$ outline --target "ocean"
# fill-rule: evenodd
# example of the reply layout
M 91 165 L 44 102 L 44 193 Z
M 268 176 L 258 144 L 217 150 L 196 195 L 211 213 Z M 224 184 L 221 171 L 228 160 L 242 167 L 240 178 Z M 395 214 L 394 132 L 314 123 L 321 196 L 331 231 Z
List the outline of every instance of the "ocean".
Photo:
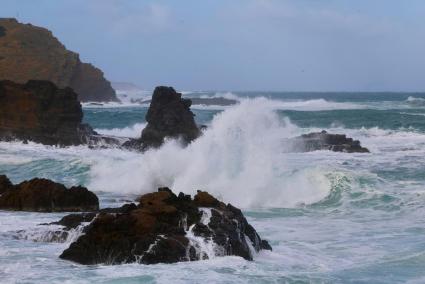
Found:
M 81 232 L 75 231 L 65 243 L 44 243 L 48 228 L 37 224 L 56 221 L 66 213 L 0 212 L 0 283 L 377 283 L 425 283 L 425 93 L 356 93 L 184 92 L 184 97 L 201 98 L 222 97 L 238 101 L 234 106 L 192 105 L 197 123 L 208 126 L 202 137 L 183 149 L 177 141 L 170 140 L 160 148 L 142 154 L 115 148 L 93 149 L 83 146 L 63 148 L 51 147 L 33 143 L 0 142 L 0 174 L 7 174 L 14 183 L 35 177 L 45 177 L 69 186 L 79 184 L 86 186 L 100 197 L 101 207 L 116 207 L 133 200 L 141 194 L 154 191 L 160 186 L 167 186 L 178 192 L 193 194 L 199 189 L 207 191 L 224 201 L 241 208 L 258 233 L 272 245 L 273 251 L 262 251 L 250 262 L 238 257 L 219 257 L 201 261 L 172 264 L 145 265 L 133 264 L 114 266 L 98 265 L 86 267 L 57 258 Z M 143 129 L 148 105 L 137 105 L 128 101 L 124 104 L 84 105 L 85 122 L 90 123 L 99 133 L 122 137 L 138 137 Z M 341 133 L 358 140 L 372 153 L 338 153 L 327 151 L 303 153 L 288 153 L 284 139 L 323 129 L 331 133 Z

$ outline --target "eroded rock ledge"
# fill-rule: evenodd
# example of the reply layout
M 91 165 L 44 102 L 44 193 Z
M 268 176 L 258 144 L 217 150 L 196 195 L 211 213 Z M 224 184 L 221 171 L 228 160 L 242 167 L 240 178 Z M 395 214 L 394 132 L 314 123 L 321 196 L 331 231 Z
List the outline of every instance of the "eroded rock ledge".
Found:
M 264 249 L 271 250 L 271 246 L 266 241 L 261 239 L 255 230 L 247 221 L 240 210 L 230 204 L 226 205 L 207 193 L 198 191 L 193 200 L 189 195 L 181 193 L 177 196 L 169 188 L 161 188 L 156 192 L 141 196 L 139 205 L 130 204 L 111 213 L 106 210 L 93 217 L 93 222 L 84 229 L 84 233 L 61 254 L 60 258 L 84 264 L 117 264 L 137 262 L 143 264 L 168 263 L 206 259 L 217 256 L 234 255 L 239 256 L 252 261 L 254 253 Z M 64 218 L 58 223 L 70 227 L 78 226 L 80 220 L 87 221 L 88 215 L 74 215 Z
M 72 212 L 95 211 L 99 210 L 99 202 L 97 196 L 86 188 L 81 186 L 75 186 L 68 189 L 63 185 L 50 180 L 37 178 L 14 185 L 10 181 L 6 176 L 0 174 L 0 210 L 28 211 L 41 212 Z

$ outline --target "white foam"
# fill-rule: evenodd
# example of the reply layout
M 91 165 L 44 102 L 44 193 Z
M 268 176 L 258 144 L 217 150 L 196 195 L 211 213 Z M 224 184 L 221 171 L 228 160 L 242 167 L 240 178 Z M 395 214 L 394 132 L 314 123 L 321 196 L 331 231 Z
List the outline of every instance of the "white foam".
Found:
M 138 103 L 126 102 L 120 102 L 122 103 L 116 102 L 104 102 L 100 103 L 96 102 L 83 102 L 82 105 L 83 109 L 89 109 L 108 108 L 117 108 L 136 107 L 140 107 L 145 106 Z
M 409 96 L 406 101 L 409 103 L 419 105 L 423 105 L 421 106 L 425 105 L 425 98 L 421 98 L 410 96 Z
M 278 110 L 310 111 L 340 110 L 359 109 L 363 109 L 370 108 L 370 106 L 362 104 L 351 103 L 345 102 L 338 102 L 330 101 L 320 98 L 321 99 L 301 100 L 289 100 L 271 99 L 267 99 L 264 97 L 258 97 L 254 99 L 267 100 L 269 104 L 273 109 Z M 201 105 L 193 105 L 192 108 L 194 109 L 209 110 L 225 110 L 230 108 L 233 106 L 217 106 L 213 105 L 209 106 Z M 240 102 L 254 100 L 251 98 L 242 97 L 238 97 L 230 92 L 229 94 L 223 94 L 223 97 L 230 99 L 234 99 Z M 222 94 L 219 93 L 212 96 L 205 95 L 200 97 L 218 97 Z
M 199 97 L 202 98 L 224 98 L 226 99 L 239 101 L 241 98 L 241 97 L 231 92 L 218 92 L 211 95 L 204 94 Z
M 136 138 L 140 137 L 142 131 L 145 127 L 147 123 L 137 123 L 131 126 L 122 128 L 104 129 L 95 129 L 97 132 L 104 135 L 121 137 Z
M 33 161 L 34 159 L 30 157 L 22 157 L 15 155 L 8 154 L 4 154 L 2 153 L 0 157 L 0 166 L 1 164 L 8 165 L 20 165 L 29 163 Z
M 286 163 L 282 140 L 296 134 L 300 130 L 287 120 L 280 120 L 277 114 L 273 112 L 274 104 L 263 98 L 246 100 L 240 104 L 217 115 L 202 137 L 183 149 L 177 141 L 169 141 L 159 149 L 150 150 L 143 154 L 122 155 L 117 159 L 104 160 L 92 163 L 90 188 L 112 192 L 143 193 L 154 191 L 158 186 L 170 186 L 173 190 L 193 194 L 198 189 L 206 190 L 238 206 L 295 206 L 301 203 L 312 203 L 324 198 L 329 192 L 330 188 L 325 176 L 326 172 L 319 168 L 312 167 L 295 173 Z

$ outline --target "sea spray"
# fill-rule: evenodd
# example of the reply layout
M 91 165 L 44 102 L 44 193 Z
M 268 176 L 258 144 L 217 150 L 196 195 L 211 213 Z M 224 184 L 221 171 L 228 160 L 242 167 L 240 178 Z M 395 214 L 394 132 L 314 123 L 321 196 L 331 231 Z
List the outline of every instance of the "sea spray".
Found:
M 152 191 L 161 186 L 168 186 L 177 191 L 193 194 L 197 189 L 206 190 L 223 199 L 242 207 L 257 206 L 295 206 L 301 203 L 312 203 L 324 198 L 330 191 L 329 185 L 323 172 L 319 169 L 311 168 L 294 173 L 292 167 L 286 163 L 284 151 L 286 146 L 284 142 L 285 138 L 294 136 L 300 131 L 289 120 L 280 118 L 274 111 L 274 104 L 265 98 L 250 99 L 215 116 L 211 124 L 201 137 L 184 149 L 176 140 L 167 141 L 160 149 L 152 149 L 142 154 L 138 154 L 93 164 L 90 171 L 91 177 L 90 188 L 106 191 L 129 193 L 144 193 Z
M 369 110 L 296 112 L 302 118 L 298 120 L 288 112 L 279 112 L 281 116 L 289 115 L 297 126 L 294 135 L 325 129 L 332 133 L 342 133 L 359 140 L 372 151 L 367 155 L 319 151 L 308 153 L 284 154 L 285 175 L 281 185 L 289 190 L 279 196 L 283 199 L 263 204 L 284 204 L 278 208 L 245 208 L 244 213 L 252 225 L 272 243 L 274 252 L 260 252 L 252 263 L 238 257 L 222 257 L 203 261 L 141 266 L 137 264 L 114 266 L 81 266 L 58 260 L 58 256 L 69 244 L 36 242 L 12 239 L 17 230 L 36 227 L 40 224 L 57 221 L 63 215 L 25 212 L 2 212 L 0 222 L 0 271 L 2 282 L 8 283 L 23 282 L 77 283 L 142 282 L 174 283 L 201 282 L 224 282 L 228 283 L 265 282 L 345 283 L 349 282 L 424 283 L 425 185 L 425 127 L 417 122 L 424 119 L 414 115 L 400 115 L 400 112 L 423 113 L 424 107 L 413 110 L 407 105 L 406 98 L 410 95 L 383 94 L 381 99 L 371 102 L 370 95 L 353 94 L 320 94 L 320 98 L 364 105 Z M 95 189 L 105 207 L 119 207 L 124 200 L 134 200 L 137 195 L 150 189 L 142 187 L 138 175 L 143 167 L 152 167 L 154 161 L 145 162 L 144 155 L 115 149 L 90 149 L 83 147 L 56 148 L 30 143 L 0 143 L 0 172 L 12 177 L 15 183 L 36 176 L 43 176 L 69 185 L 94 183 L 92 171 L 101 169 L 101 164 L 112 165 L 114 170 L 97 176 L 102 179 Z M 323 181 L 323 192 L 330 186 L 332 192 L 319 202 L 305 206 L 302 200 L 293 208 L 283 208 L 295 193 L 305 191 L 299 189 L 296 176 L 302 181 L 311 176 Z M 94 126 L 98 128 L 124 128 L 143 121 L 143 115 L 127 123 L 126 116 L 131 108 L 97 109 L 93 121 L 107 121 L 107 126 Z M 210 111 L 199 111 L 200 114 L 208 113 L 200 123 L 209 124 Z M 112 115 L 104 119 L 101 114 L 106 111 L 116 113 L 116 119 Z M 315 182 L 311 187 L 312 192 L 321 192 Z M 126 190 L 135 194 L 122 196 Z M 330 126 L 333 121 L 343 123 Z M 303 99 L 302 94 L 296 94 L 297 98 Z M 155 169 L 157 176 L 163 174 Z M 272 98 L 279 99 L 281 93 Z M 101 191 L 108 188 L 108 194 Z

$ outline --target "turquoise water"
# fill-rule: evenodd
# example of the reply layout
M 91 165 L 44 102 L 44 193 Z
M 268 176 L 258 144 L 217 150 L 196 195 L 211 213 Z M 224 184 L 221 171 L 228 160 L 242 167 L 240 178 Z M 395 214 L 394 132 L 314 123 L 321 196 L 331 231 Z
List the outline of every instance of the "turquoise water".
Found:
M 68 185 L 82 184 L 99 194 L 102 207 L 119 205 L 166 184 L 175 190 L 193 194 L 198 189 L 205 189 L 222 199 L 244 209 L 245 214 L 263 238 L 268 239 L 274 248 L 273 252 L 260 252 L 252 263 L 236 257 L 217 258 L 206 261 L 165 265 L 82 266 L 57 259 L 59 255 L 69 244 L 44 243 L 39 241 L 47 229 L 36 224 L 54 221 L 65 214 L 39 214 L 23 212 L 0 212 L 0 282 L 9 283 L 59 282 L 80 283 L 345 283 L 425 283 L 425 94 L 380 94 L 329 93 L 311 94 L 246 93 L 218 94 L 205 92 L 186 96 L 225 96 L 240 99 L 241 103 L 232 107 L 193 106 L 197 122 L 209 126 L 204 136 L 184 150 L 172 140 L 160 149 L 141 154 L 117 149 L 90 149 L 83 147 L 56 148 L 34 144 L 0 143 L 0 172 L 8 175 L 15 182 L 38 176 L 50 178 Z M 101 133 L 136 138 L 143 128 L 147 106 L 124 106 L 84 107 L 85 120 Z M 354 154 L 319 151 L 308 153 L 286 153 L 285 138 L 323 129 L 336 133 L 344 133 L 360 141 L 371 150 L 371 154 Z M 27 240 L 17 239 L 16 231 L 23 229 Z

